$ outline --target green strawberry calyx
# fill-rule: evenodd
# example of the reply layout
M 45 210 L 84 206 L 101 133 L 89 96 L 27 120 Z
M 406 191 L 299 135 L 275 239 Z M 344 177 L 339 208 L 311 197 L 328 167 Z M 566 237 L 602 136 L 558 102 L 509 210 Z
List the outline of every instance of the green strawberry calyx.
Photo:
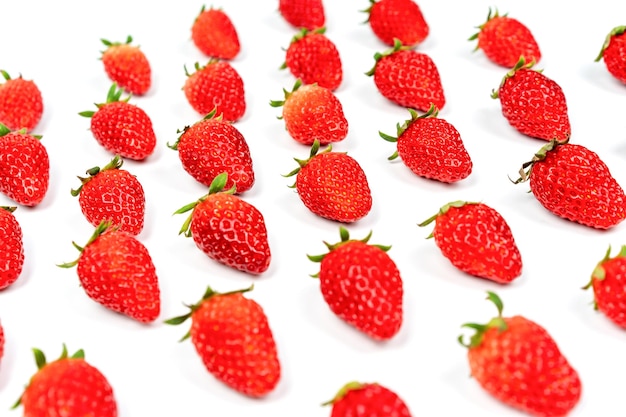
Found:
M 96 239 L 109 230 L 114 231 L 119 228 L 116 226 L 112 226 L 112 222 L 104 220 L 95 229 L 93 233 L 87 242 L 84 246 L 80 246 L 73 241 L 72 245 L 82 254 L 85 248 L 95 241 Z M 69 268 L 73 267 L 77 265 L 80 259 L 80 254 L 77 259 L 71 262 L 59 264 L 56 266 L 63 268 Z
M 103 107 L 108 104 L 116 102 L 128 102 L 132 96 L 130 95 L 123 99 L 121 98 L 124 91 L 123 89 L 119 88 L 117 84 L 113 83 L 109 89 L 107 95 L 106 102 L 102 103 L 94 103 L 97 108 L 99 109 Z M 97 111 L 83 111 L 78 114 L 84 117 L 91 118 Z
M 607 35 L 600 51 L 598 55 L 595 59 L 594 61 L 596 62 L 600 61 L 603 57 L 606 49 L 609 45 L 613 37 L 621 35 L 626 32 L 626 26 L 618 26 L 614 28 L 613 28 L 609 34 Z
M 395 143 L 408 128 L 416 121 L 420 119 L 424 119 L 430 117 L 436 118 L 438 114 L 439 110 L 435 105 L 431 103 L 429 110 L 421 115 L 418 114 L 414 109 L 408 108 L 411 118 L 407 120 L 402 124 L 398 123 L 396 126 L 396 137 L 389 135 L 379 131 L 379 136 L 385 140 L 389 142 Z M 395 160 L 398 156 L 398 151 L 396 150 L 392 155 L 387 158 L 389 160 Z
M 376 52 L 374 55 L 375 64 L 368 72 L 364 73 L 369 76 L 373 76 L 375 72 L 378 62 L 383 58 L 391 55 L 395 53 L 412 49 L 412 47 L 408 45 L 403 45 L 401 41 L 397 38 L 395 38 L 393 47 L 383 52 Z
M 123 159 L 119 155 L 115 155 L 111 161 L 108 164 L 101 168 L 97 166 L 86 170 L 87 177 L 76 176 L 81 181 L 81 185 L 76 189 L 71 189 L 71 195 L 75 197 L 79 195 L 84 185 L 88 183 L 94 177 L 100 173 L 104 171 L 116 169 L 120 169 L 123 164 Z
M 610 244 L 604 256 L 598 263 L 594 269 L 592 273 L 591 277 L 589 281 L 586 285 L 582 287 L 583 291 L 593 287 L 594 280 L 603 281 L 606 277 L 606 270 L 604 266 L 605 263 L 613 259 L 626 257 L 626 245 L 622 245 L 619 252 L 613 257 L 611 257 L 611 247 Z M 593 305 L 594 303 L 594 309 L 598 309 L 597 301 L 594 297 Z
M 164 321 L 165 324 L 174 325 L 179 325 L 183 323 L 193 315 L 193 313 L 201 307 L 203 303 L 212 297 L 217 296 L 226 296 L 239 293 L 245 293 L 253 290 L 254 286 L 252 283 L 249 287 L 232 291 L 226 292 L 220 292 L 214 291 L 209 285 L 204 294 L 200 300 L 194 304 L 184 304 L 189 310 L 189 312 L 183 315 L 178 316 Z M 178 341 L 182 342 L 190 337 L 190 332 L 188 332 Z
M 484 23 L 475 27 L 480 30 L 468 38 L 468 41 L 472 41 L 477 39 L 480 33 L 487 23 L 491 21 L 493 19 L 501 17 L 505 17 L 509 14 L 500 15 L 497 8 L 496 8 L 494 13 L 491 8 L 491 6 L 489 9 L 487 18 Z M 478 44 L 474 50 L 476 50 L 475 51 L 479 49 Z
M 428 225 L 437 219 L 441 215 L 446 214 L 452 207 L 456 208 L 460 208 L 466 205 L 471 204 L 481 204 L 478 202 L 472 202 L 457 200 L 448 203 L 442 206 L 437 213 L 422 222 L 417 225 L 420 227 L 424 227 Z M 433 237 L 433 232 L 426 238 L 428 239 Z
M 347 383 L 337 392 L 333 398 L 323 403 L 322 402 L 322 406 L 329 406 L 335 404 L 346 396 L 348 392 L 357 390 L 365 388 L 368 385 L 372 385 L 356 381 L 352 381 Z
M 467 323 L 464 324 L 460 327 L 466 327 L 475 330 L 475 332 L 470 338 L 469 342 L 466 342 L 462 334 L 458 338 L 459 343 L 467 348 L 474 348 L 480 346 L 482 342 L 484 334 L 489 330 L 494 328 L 499 330 L 500 333 L 507 329 L 507 325 L 504 318 L 502 316 L 503 304 L 500 298 L 496 293 L 488 291 L 486 299 L 494 303 L 498 311 L 498 315 L 490 320 L 487 324 Z
M 210 120 L 223 121 L 223 112 L 219 116 L 215 116 L 217 112 L 217 106 L 215 106 L 210 112 L 199 121 L 195 123 L 197 124 L 205 121 Z M 168 143 L 166 144 L 170 149 L 174 150 L 178 150 L 179 143 L 181 138 L 185 132 L 189 130 L 191 126 L 187 125 L 182 130 L 178 128 L 177 132 L 179 135 L 176 141 L 172 144 Z
M 324 153 L 328 153 L 332 152 L 332 145 L 330 144 L 321 152 L 319 152 L 320 148 L 320 143 L 318 139 L 315 139 L 311 147 L 310 153 L 308 159 L 303 159 L 293 158 L 298 164 L 299 166 L 290 172 L 281 176 L 288 178 L 298 174 L 298 173 L 303 167 L 307 165 L 310 160 L 319 155 Z M 293 184 L 288 187 L 292 188 L 296 188 L 296 183 Z
M 15 206 L 0 206 L 0 209 L 5 210 L 11 213 L 12 213 L 18 208 Z
M 495 99 L 499 99 L 499 91 L 508 79 L 512 78 L 518 71 L 523 70 L 528 70 L 533 68 L 536 63 L 534 60 L 527 62 L 524 56 L 520 56 L 519 60 L 517 62 L 513 68 L 508 71 L 502 79 L 498 89 L 493 89 L 491 94 L 491 98 Z M 537 72 L 541 72 L 544 70 L 536 70 L 532 69 Z
M 185 74 L 188 77 L 192 75 L 196 72 L 202 71 L 203 70 L 210 65 L 220 62 L 220 58 L 210 58 L 205 66 L 201 66 L 199 62 L 195 62 L 194 67 L 195 71 L 194 73 L 190 73 L 187 68 L 185 64 L 184 68 Z
M 10 133 L 14 132 L 22 135 L 26 135 L 36 139 L 39 140 L 42 138 L 42 135 L 38 135 L 30 134 L 28 133 L 26 128 L 18 129 L 20 130 L 13 131 L 8 127 L 2 123 L 0 123 L 0 137 L 2 137 Z
M 509 177 L 510 180 L 515 184 L 527 181 L 530 177 L 531 172 L 533 167 L 535 163 L 542 161 L 546 158 L 549 152 L 554 151 L 557 147 L 569 143 L 569 135 L 566 139 L 560 140 L 555 138 L 551 140 L 545 145 L 541 147 L 539 151 L 535 154 L 531 160 L 523 163 L 519 171 L 520 178 L 513 180 Z
M 130 45 L 131 44 L 133 40 L 132 36 L 128 35 L 125 41 L 126 42 L 112 42 L 104 38 L 100 39 L 102 43 L 106 46 L 107 46 L 107 49 L 114 46 L 126 45 Z M 101 51 L 101 53 L 107 52 L 105 51 Z
M 298 90 L 303 84 L 301 79 L 299 78 L 298 78 L 295 83 L 291 91 L 284 89 L 283 88 L 284 98 L 283 100 L 271 100 L 270 102 L 270 106 L 275 107 L 280 107 L 284 105 L 294 92 Z M 279 120 L 283 118 L 282 115 L 277 117 Z
M 173 214 L 182 214 L 191 211 L 180 230 L 178 235 L 183 234 L 187 237 L 191 236 L 190 227 L 193 215 L 193 211 L 198 204 L 206 200 L 211 195 L 219 193 L 235 194 L 236 190 L 236 185 L 233 185 L 229 190 L 224 190 L 224 188 L 228 179 L 228 175 L 225 171 L 214 178 L 209 187 L 209 192 L 194 202 L 186 205 L 175 211 Z

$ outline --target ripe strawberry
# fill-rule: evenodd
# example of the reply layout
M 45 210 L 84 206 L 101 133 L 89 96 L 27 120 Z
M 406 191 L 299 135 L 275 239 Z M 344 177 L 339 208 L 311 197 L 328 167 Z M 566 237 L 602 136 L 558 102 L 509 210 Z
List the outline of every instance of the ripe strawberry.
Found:
M 292 187 L 296 189 L 301 200 L 312 213 L 331 220 L 346 223 L 354 222 L 364 217 L 370 212 L 372 205 L 372 197 L 367 178 L 360 164 L 353 158 L 345 153 L 333 152 L 331 145 L 318 154 L 320 144 L 316 140 L 311 148 L 309 158 L 305 160 L 295 159 L 300 166 L 284 176 L 289 177 L 296 175 L 296 181 Z
M 610 245 L 604 257 L 597 265 L 592 274 L 591 280 L 583 289 L 593 288 L 594 298 L 594 306 L 596 310 L 600 310 L 604 315 L 617 325 L 626 329 L 626 245 L 623 245 L 619 253 L 615 257 L 610 257 L 611 248 Z
M 228 62 L 212 59 L 203 67 L 196 63 L 194 72 L 190 74 L 185 67 L 185 72 L 188 77 L 183 87 L 184 94 L 192 108 L 203 116 L 216 109 L 216 115 L 221 115 L 225 121 L 234 122 L 243 117 L 246 107 L 244 87 L 243 81 L 238 72 Z
M 341 242 L 331 244 L 324 242 L 330 252 L 320 255 L 307 255 L 311 261 L 320 262 L 320 271 L 314 276 L 319 278 L 322 296 L 335 315 L 365 334 L 377 340 L 388 340 L 397 334 L 403 322 L 403 282 L 396 264 L 387 253 L 389 246 L 373 245 L 368 243 L 371 236 L 371 232 L 363 240 L 350 239 L 349 233 L 345 228 L 340 227 Z
M 244 297 L 243 293 L 252 290 L 252 288 L 223 293 L 219 293 L 208 287 L 202 299 L 195 304 L 189 305 L 190 313 L 167 320 L 166 324 L 179 325 L 191 317 L 191 329 L 183 339 L 189 337 L 207 370 L 216 378 L 234 390 L 251 397 L 262 397 L 270 393 L 279 382 L 281 375 L 281 367 L 274 338 L 263 308 L 254 300 Z
M 608 34 L 600 52 L 595 61 L 599 61 L 603 58 L 607 69 L 614 77 L 623 83 L 626 83 L 626 26 L 617 26 Z
M 626 218 L 626 195 L 605 164 L 597 154 L 582 145 L 574 144 L 563 141 L 552 140 L 541 148 L 530 161 L 523 164 L 520 170 L 520 177 L 514 183 L 530 181 L 530 190 L 538 201 L 548 210 L 558 216 L 588 226 L 599 229 L 608 229 L 617 225 Z
M 420 116 L 412 109 L 408 109 L 412 117 L 401 125 L 397 124 L 397 138 L 383 133 L 379 133 L 382 138 L 390 142 L 397 142 L 397 151 L 387 159 L 393 160 L 400 156 L 403 162 L 411 171 L 420 176 L 440 181 L 446 183 L 453 183 L 468 177 L 472 171 L 473 164 L 469 155 L 466 150 L 459 133 L 454 126 L 445 120 L 438 117 L 438 110 L 433 105 L 428 111 Z
M 322 0 L 279 0 L 279 12 L 286 21 L 295 28 L 302 29 L 312 30 L 323 27 L 325 23 L 325 14 Z
M 229 178 L 225 172 L 215 177 L 209 188 L 209 193 L 193 203 L 186 205 L 174 213 L 180 214 L 191 210 L 191 214 L 184 223 L 179 233 L 192 238 L 199 249 L 212 259 L 232 268 L 252 274 L 260 274 L 266 271 L 270 264 L 271 256 L 266 227 L 263 215 L 256 207 L 234 195 L 234 188 L 223 190 Z
M 12 132 L 4 125 L 0 124 L 0 191 L 19 204 L 26 206 L 35 206 L 41 203 L 47 192 L 49 184 L 50 164 L 47 150 L 40 141 L 41 137 L 28 134 L 24 129 Z
M 33 417 L 48 417 L 53 416 L 76 417 L 118 417 L 117 405 L 113 390 L 107 378 L 95 367 L 88 363 L 85 359 L 83 350 L 79 350 L 70 357 L 64 344 L 63 351 L 59 358 L 47 364 L 45 354 L 40 349 L 33 349 L 38 370 L 31 378 L 19 400 L 13 407 L 23 406 L 24 416 Z
M 143 95 L 149 91 L 151 84 L 151 66 L 144 52 L 137 46 L 131 45 L 133 38 L 129 35 L 124 43 L 118 42 L 111 42 L 105 39 L 101 39 L 102 43 L 106 46 L 106 50 L 102 52 L 101 58 L 104 66 L 105 71 L 109 79 L 129 93 L 136 95 Z
M 549 333 L 538 324 L 522 316 L 502 317 L 502 302 L 494 292 L 488 292 L 488 299 L 494 303 L 498 310 L 498 315 L 485 324 L 468 323 L 462 326 L 476 330 L 467 344 L 460 335 L 459 341 L 468 348 L 468 358 L 471 374 L 484 390 L 505 404 L 535 416 L 548 417 L 565 416 L 576 406 L 580 399 L 582 387 L 579 376 L 562 353 Z
M 396 38 L 404 45 L 411 46 L 415 46 L 425 40 L 429 33 L 429 27 L 418 4 L 413 0 L 370 0 L 371 6 L 364 11 L 368 14 L 368 21 L 371 28 L 376 37 L 389 46 L 393 46 Z
M 317 84 L 332 91 L 336 90 L 341 84 L 343 76 L 342 61 L 338 50 L 335 45 L 325 34 L 325 28 L 321 28 L 311 31 L 303 28 L 299 33 L 292 38 L 291 42 L 286 51 L 285 61 L 280 69 L 288 69 L 297 79 L 301 79 L 304 84 Z
M 73 244 L 80 252 L 79 258 L 72 262 L 58 265 L 62 267 L 69 268 L 77 265 L 77 275 L 84 290 L 90 298 L 107 308 L 141 322 L 146 323 L 154 321 L 160 313 L 160 290 L 155 268 L 147 248 L 134 236 L 111 226 L 110 222 L 102 222 L 95 230 L 92 236 L 84 247 Z
M 381 94 L 390 101 L 403 107 L 411 108 L 427 112 L 432 104 L 440 110 L 445 106 L 445 98 L 443 88 L 438 70 L 434 62 L 428 55 L 401 45 L 400 41 L 396 41 L 394 47 L 383 53 L 377 53 L 373 56 L 376 62 L 373 68 L 365 74 L 374 77 L 374 83 Z
M 284 100 L 271 101 L 270 106 L 275 107 L 283 106 L 282 116 L 278 118 L 284 120 L 286 129 L 291 137 L 298 142 L 311 146 L 316 139 L 323 145 L 344 140 L 348 133 L 348 122 L 345 117 L 341 103 L 331 90 L 315 84 L 306 85 L 302 86 L 302 82 L 298 78 L 291 92 L 284 90 Z
M 21 227 L 14 215 L 12 214 L 16 207 L 12 207 L 0 206 L 0 290 L 4 290 L 14 283 L 19 277 L 22 271 L 24 260 L 24 256 L 23 235 Z M 0 343 L 2 338 L 0 333 Z M 0 348 L 0 357 L 1 355 L 1 346 Z
M 202 184 L 209 186 L 216 176 L 224 172 L 229 176 L 225 188 L 236 187 L 235 191 L 239 194 L 248 190 L 253 186 L 255 179 L 252 160 L 247 142 L 239 130 L 229 122 L 223 120 L 222 116 L 215 117 L 215 110 L 191 126 L 186 126 L 177 140 L 173 145 L 167 144 L 171 149 L 178 150 L 180 160 L 185 171 Z
M 86 111 L 79 113 L 81 116 L 91 118 L 91 131 L 98 143 L 111 153 L 120 155 L 122 157 L 137 160 L 144 160 L 153 153 L 156 146 L 156 138 L 151 119 L 143 109 L 128 102 L 131 97 L 121 100 L 122 91 L 114 83 L 108 91 L 106 103 L 97 104 L 97 111 Z
M 436 244 L 444 256 L 458 269 L 468 274 L 503 284 L 509 283 L 522 274 L 522 259 L 511 230 L 509 226 L 499 212 L 483 203 L 479 203 L 460 201 L 455 201 L 442 206 L 437 214 L 419 224 L 420 228 L 435 221 L 435 227 L 429 238 L 434 237 Z
M 199 14 L 194 21 L 191 28 L 192 36 L 192 41 L 199 50 L 206 55 L 213 58 L 230 59 L 235 58 L 240 51 L 240 44 L 238 35 L 235 27 L 229 16 L 222 9 L 210 7 L 208 10 L 203 6 Z
M 333 399 L 323 404 L 332 406 L 331 417 L 411 417 L 411 414 L 406 404 L 396 393 L 385 387 L 377 383 L 370 383 L 350 382 L 340 389 L 340 390 Z
M 477 27 L 480 31 L 469 38 L 469 41 L 478 40 L 475 50 L 482 49 L 488 59 L 498 65 L 510 68 L 514 67 L 521 57 L 525 58 L 527 62 L 539 62 L 541 58 L 541 54 L 540 49 L 531 31 L 521 22 L 504 14 L 500 16 L 497 10 L 493 14 L 490 8 L 486 22 Z
M 571 136 L 571 129 L 565 96 L 560 86 L 553 80 L 544 75 L 540 70 L 533 69 L 534 62 L 527 63 L 522 57 L 515 66 L 505 75 L 498 89 L 492 92 L 492 98 L 500 100 L 503 114 L 511 126 L 524 135 L 545 140 L 557 139 L 563 140 Z
M 135 176 L 122 169 L 123 161 L 119 156 L 115 156 L 104 168 L 95 167 L 86 171 L 87 177 L 78 177 L 81 182 L 80 187 L 71 191 L 72 196 L 78 196 L 81 210 L 86 219 L 94 226 L 98 226 L 102 221 L 107 221 L 121 230 L 137 236 L 143 229 L 145 212 L 145 194 L 142 186 Z
M 33 130 L 38 124 L 43 114 L 43 100 L 41 92 L 36 84 L 31 80 L 24 80 L 21 75 L 13 80 L 6 71 L 0 69 L 0 72 L 6 81 L 4 84 L 0 84 L 0 123 L 5 125 L 10 129 L 15 131 L 25 129 L 27 133 Z

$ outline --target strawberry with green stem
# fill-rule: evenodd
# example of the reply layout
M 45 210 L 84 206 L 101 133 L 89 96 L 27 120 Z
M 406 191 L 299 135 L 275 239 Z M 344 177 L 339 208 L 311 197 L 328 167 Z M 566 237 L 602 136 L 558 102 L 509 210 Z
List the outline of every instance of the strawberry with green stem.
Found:
M 152 78 L 152 71 L 150 63 L 143 51 L 137 46 L 132 44 L 133 38 L 129 35 L 124 42 L 112 42 L 106 39 L 100 40 L 107 47 L 102 53 L 101 58 L 106 73 L 110 80 L 129 93 L 136 95 L 143 95 L 147 93 L 151 86 Z
M 16 131 L 24 129 L 26 133 L 31 132 L 39 123 L 43 115 L 44 107 L 42 94 L 38 86 L 34 81 L 24 79 L 21 75 L 17 78 L 13 78 L 4 70 L 0 70 L 0 73 L 5 81 L 0 87 L 0 124 L 4 124 L 11 130 Z
M 610 74 L 622 83 L 626 83 L 626 26 L 617 26 L 611 30 L 607 36 L 600 52 L 595 60 L 597 62 L 603 59 L 606 67 Z
M 324 403 L 323 406 L 332 406 L 331 417 L 411 417 L 411 414 L 405 402 L 395 392 L 380 384 L 376 383 L 365 383 L 354 381 L 346 384 L 339 390 L 333 399 Z
M 607 318 L 620 327 L 626 329 L 626 245 L 622 245 L 621 249 L 615 256 L 611 257 L 611 248 L 610 245 L 602 260 L 600 260 L 593 271 L 590 281 L 582 288 L 586 290 L 592 288 L 594 296 L 594 308 L 604 314 Z

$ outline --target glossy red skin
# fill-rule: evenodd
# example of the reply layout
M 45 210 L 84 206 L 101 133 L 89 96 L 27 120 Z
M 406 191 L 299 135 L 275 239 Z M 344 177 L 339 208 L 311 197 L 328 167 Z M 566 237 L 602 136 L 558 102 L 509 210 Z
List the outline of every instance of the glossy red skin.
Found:
M 274 390 L 281 378 L 281 366 L 278 356 L 276 344 L 266 316 L 261 306 L 253 300 L 246 298 L 240 292 L 231 294 L 214 295 L 203 301 L 199 308 L 192 313 L 192 323 L 190 331 L 191 340 L 206 369 L 219 380 L 240 393 L 256 398 L 265 396 Z
M 210 8 L 203 11 L 198 15 L 193 24 L 191 30 L 191 34 L 192 40 L 198 49 L 208 57 L 218 58 L 230 60 L 235 58 L 239 53 L 241 48 L 237 31 L 230 17 L 221 9 Z
M 595 307 L 614 323 L 620 327 L 626 329 L 626 256 L 621 255 L 614 258 L 608 259 L 600 263 L 599 267 L 603 269 L 604 275 L 602 278 L 597 277 L 595 273 L 592 279 L 592 286 L 594 294 Z
M 343 78 L 343 64 L 338 50 L 334 43 L 323 33 L 309 32 L 304 36 L 293 41 L 287 49 L 286 53 L 285 64 L 295 78 L 301 79 L 304 84 L 313 84 L 315 83 L 332 91 L 336 90 L 341 85 Z
M 527 62 L 539 62 L 541 58 L 541 52 L 538 44 L 530 30 L 522 23 L 516 19 L 506 16 L 497 16 L 490 19 L 484 24 L 478 34 L 478 48 L 482 49 L 489 60 L 498 65 L 509 68 L 513 68 L 522 56 Z
M 270 265 L 271 255 L 265 223 L 263 216 L 259 210 L 251 204 L 234 195 L 223 193 L 211 194 L 194 208 L 190 228 L 191 235 L 198 248 L 215 260 L 232 268 L 255 275 L 265 272 Z
M 0 291 L 7 288 L 17 281 L 22 271 L 24 263 L 24 257 L 23 235 L 21 227 L 14 215 L 9 211 L 0 207 Z M 0 357 L 1 355 L 1 346 L 0 348 Z
M 152 83 L 152 71 L 150 63 L 143 51 L 139 47 L 127 44 L 110 45 L 102 55 L 102 60 L 107 76 L 121 88 L 134 95 L 145 95 L 149 90 Z
M 430 29 L 425 19 L 421 10 L 416 2 L 412 0 L 378 0 L 371 5 L 369 21 L 370 26 L 375 35 L 386 45 L 393 46 L 395 39 L 399 39 L 403 45 L 415 46 L 424 41 L 428 36 Z
M 322 0 L 279 0 L 278 10 L 288 24 L 299 29 L 303 28 L 309 30 L 313 30 L 319 28 L 324 27 L 325 23 L 325 12 L 323 2 Z
M 340 398 L 332 404 L 332 408 L 331 417 L 411 417 L 411 414 L 406 404 L 396 393 L 385 387 L 379 384 L 368 383 L 357 389 L 350 389 Z
M 44 107 L 42 94 L 37 85 L 31 80 L 26 80 L 19 76 L 18 78 L 7 80 L 2 84 L 0 84 L 0 123 L 6 125 L 10 130 L 15 131 L 26 129 L 26 132 L 31 132 L 39 123 L 43 115 Z
M 504 319 L 508 329 L 502 331 L 494 327 L 486 331 L 479 346 L 468 348 L 468 359 L 472 377 L 491 395 L 506 404 L 534 416 L 543 417 L 558 417 L 567 415 L 579 402 L 582 390 L 581 380 L 578 374 L 561 352 L 556 343 L 543 327 L 521 316 L 516 316 Z

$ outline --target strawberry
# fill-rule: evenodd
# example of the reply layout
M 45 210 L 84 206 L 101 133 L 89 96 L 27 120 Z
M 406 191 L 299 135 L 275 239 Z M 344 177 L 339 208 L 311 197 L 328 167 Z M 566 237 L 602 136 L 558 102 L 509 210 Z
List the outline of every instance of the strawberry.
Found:
M 48 151 L 40 141 L 41 137 L 28 134 L 23 128 L 19 131 L 11 131 L 4 125 L 0 124 L 0 191 L 19 204 L 26 206 L 35 206 L 41 203 L 47 192 L 49 186 L 50 166 Z
M 189 305 L 190 313 L 167 320 L 167 324 L 178 325 L 191 318 L 191 328 L 182 340 L 190 337 L 191 341 L 207 370 L 217 379 L 236 391 L 254 398 L 266 396 L 275 388 L 281 378 L 281 366 L 277 352 L 277 347 L 264 310 L 257 302 L 244 296 L 245 292 L 252 290 L 252 286 L 246 289 L 220 293 L 208 287 L 201 300 L 193 305 Z
M 255 275 L 265 272 L 270 265 L 271 255 L 265 222 L 262 213 L 254 206 L 235 195 L 234 187 L 228 190 L 223 189 L 229 178 L 225 172 L 215 177 L 209 188 L 209 193 L 198 200 L 177 210 L 174 214 L 179 214 L 191 211 L 179 233 L 192 238 L 199 249 L 203 251 L 209 258 L 235 269 Z
M 590 282 L 582 289 L 587 289 L 592 288 L 594 295 L 594 306 L 596 310 L 600 310 L 604 315 L 617 325 L 626 329 L 626 245 L 623 245 L 616 256 L 610 258 L 611 250 L 610 245 L 603 259 L 597 265 L 594 270 Z
M 153 153 L 156 146 L 156 138 L 151 119 L 144 110 L 137 106 L 129 103 L 130 96 L 122 100 L 121 96 L 123 91 L 113 84 L 108 92 L 106 102 L 97 104 L 97 111 L 88 111 L 80 112 L 80 116 L 91 118 L 91 131 L 97 142 L 108 151 L 133 160 L 144 160 Z
M 12 79 L 6 71 L 0 69 L 0 73 L 6 80 L 4 84 L 0 84 L 0 123 L 5 125 L 10 129 L 15 131 L 25 129 L 27 133 L 32 131 L 38 124 L 42 117 L 44 108 L 42 95 L 37 85 L 31 80 L 24 80 L 21 75 L 17 78 Z
M 402 125 L 397 124 L 397 136 L 395 137 L 379 132 L 380 136 L 387 141 L 397 143 L 397 151 L 387 159 L 393 160 L 400 156 L 404 164 L 413 172 L 419 176 L 436 180 L 446 183 L 453 183 L 468 177 L 472 171 L 472 161 L 466 150 L 459 133 L 454 126 L 445 120 L 438 117 L 438 110 L 432 105 L 429 111 L 420 116 L 412 109 L 408 109 L 411 115 L 411 119 L 405 121 Z
M 442 206 L 437 214 L 419 224 L 421 228 L 435 221 L 434 229 L 429 238 L 433 237 L 442 254 L 458 269 L 468 274 L 503 284 L 509 283 L 521 275 L 522 267 L 522 259 L 511 230 L 508 224 L 498 211 L 483 203 L 479 203 L 460 201 L 455 201 Z
M 374 82 L 379 92 L 390 101 L 403 107 L 411 108 L 427 112 L 432 104 L 440 110 L 445 106 L 445 96 L 439 72 L 434 62 L 427 54 L 419 52 L 402 45 L 400 41 L 396 40 L 394 47 L 382 53 L 374 54 L 375 66 L 365 74 L 374 77 Z
M 152 73 L 150 63 L 143 51 L 137 46 L 131 45 L 133 38 L 129 35 L 125 42 L 112 42 L 105 39 L 100 40 L 107 47 L 102 53 L 101 58 L 106 73 L 110 80 L 130 94 L 139 95 L 143 95 L 147 93 L 151 86 L 151 81 Z
M 626 83 L 626 26 L 617 26 L 607 35 L 605 41 L 599 54 L 595 60 L 596 62 L 603 59 L 607 69 L 611 75 L 623 83 Z
M 133 235 L 138 235 L 142 230 L 144 225 L 145 205 L 145 196 L 143 187 L 136 177 L 126 170 L 120 169 L 124 162 L 119 156 L 115 156 L 108 164 L 101 168 L 96 166 L 86 171 L 87 177 L 78 177 L 81 182 L 81 186 L 71 191 L 72 196 L 79 196 L 79 205 L 84 216 L 93 226 L 97 226 L 103 221 L 109 221 L 114 226 Z
M 494 303 L 498 310 L 498 315 L 485 324 L 469 323 L 462 325 L 476 331 L 466 343 L 460 335 L 459 340 L 468 350 L 468 361 L 472 376 L 484 390 L 505 404 L 534 416 L 547 417 L 565 416 L 578 404 L 581 394 L 581 381 L 577 372 L 570 364 L 548 332 L 540 325 L 520 315 L 509 317 L 502 317 L 503 304 L 501 300 L 494 292 L 488 292 L 488 299 Z
M 77 275 L 84 290 L 90 298 L 105 307 L 140 322 L 147 323 L 156 320 L 160 312 L 160 290 L 155 268 L 148 250 L 135 236 L 111 226 L 111 222 L 102 222 L 95 230 L 92 236 L 84 247 L 73 244 L 80 252 L 79 258 L 75 261 L 58 265 L 64 268 L 77 267 Z
M 291 92 L 284 90 L 284 101 L 277 100 L 269 102 L 272 107 L 283 107 L 282 115 L 278 118 L 284 120 L 286 130 L 293 139 L 300 143 L 311 146 L 316 139 L 323 145 L 341 141 L 348 135 L 348 122 L 344 114 L 342 104 L 332 91 L 316 84 L 302 85 L 302 81 L 298 78 Z
M 313 213 L 324 218 L 345 223 L 352 223 L 364 217 L 370 212 L 372 205 L 372 197 L 367 178 L 360 164 L 353 158 L 345 153 L 331 151 L 333 146 L 329 145 L 324 151 L 318 153 L 320 145 L 319 141 L 315 141 L 311 148 L 309 158 L 305 160 L 295 159 L 300 166 L 284 176 L 289 177 L 296 175 L 295 184 L 291 187 L 296 189 L 303 204 Z
M 252 160 L 247 142 L 239 130 L 229 122 L 223 120 L 222 116 L 215 117 L 215 109 L 201 120 L 191 126 L 186 126 L 182 131 L 176 142 L 168 147 L 177 151 L 184 170 L 200 183 L 209 186 L 215 177 L 224 172 L 229 176 L 225 188 L 230 188 L 234 186 L 237 193 L 242 193 L 248 190 L 253 186 L 255 179 Z
M 310 31 L 304 28 L 292 38 L 291 42 L 286 51 L 285 62 L 282 64 L 281 69 L 289 69 L 293 76 L 300 80 L 305 84 L 317 84 L 332 91 L 336 90 L 341 84 L 343 76 L 342 61 L 338 50 L 334 43 L 325 34 L 325 28 L 321 28 Z
M 403 282 L 396 264 L 387 253 L 389 246 L 373 245 L 368 243 L 371 236 L 371 232 L 361 240 L 351 239 L 347 230 L 340 226 L 341 241 L 333 244 L 324 242 L 330 252 L 320 255 L 307 255 L 311 261 L 320 263 L 320 270 L 314 276 L 319 278 L 322 296 L 335 315 L 365 334 L 376 340 L 388 340 L 397 334 L 403 322 Z
M 246 108 L 245 94 L 243 81 L 238 72 L 226 61 L 211 58 L 205 66 L 201 66 L 196 62 L 195 67 L 195 72 L 189 73 L 185 67 L 187 78 L 183 87 L 184 94 L 192 108 L 203 116 L 215 110 L 217 116 L 222 115 L 223 119 L 230 122 L 238 121 L 244 115 Z
M 279 0 L 279 12 L 286 22 L 296 28 L 301 29 L 313 30 L 324 26 L 325 22 L 325 14 L 323 2 L 322 0 Z
M 12 213 L 15 211 L 16 207 L 12 207 L 0 206 L 0 290 L 4 290 L 14 283 L 19 277 L 22 271 L 24 260 L 23 234 L 20 224 Z
M 626 195 L 606 165 L 597 154 L 584 146 L 563 141 L 552 140 L 541 148 L 530 161 L 523 164 L 520 170 L 520 177 L 513 183 L 530 182 L 530 190 L 538 201 L 548 210 L 559 217 L 597 229 L 608 229 L 617 225 L 626 218 Z
M 571 136 L 571 130 L 566 99 L 561 87 L 553 80 L 544 75 L 540 70 L 533 69 L 534 62 L 527 63 L 522 57 L 518 62 L 504 77 L 498 89 L 492 92 L 492 98 L 500 100 L 503 115 L 511 126 L 524 135 L 535 138 L 546 140 L 556 139 L 563 140 Z
M 490 8 L 486 22 L 478 26 L 479 31 L 469 38 L 470 41 L 478 40 L 475 50 L 482 49 L 484 54 L 489 60 L 498 65 L 510 68 L 514 67 L 522 56 L 529 62 L 539 62 L 541 58 L 541 54 L 540 49 L 531 31 L 522 23 L 516 19 L 510 17 L 506 14 L 500 15 L 497 10 L 493 14 Z
M 221 9 L 211 7 L 207 10 L 204 5 L 194 21 L 191 28 L 192 40 L 196 47 L 203 53 L 211 58 L 231 59 L 235 58 L 240 51 L 240 44 L 238 35 L 235 27 L 229 16 Z
M 418 4 L 413 0 L 370 0 L 371 6 L 364 11 L 368 14 L 368 22 L 375 36 L 386 45 L 393 46 L 396 38 L 404 45 L 411 46 L 415 46 L 424 41 L 427 37 L 429 33 L 429 27 Z
M 332 406 L 331 417 L 411 417 L 411 414 L 406 404 L 396 393 L 382 385 L 375 383 L 363 383 L 354 381 L 344 385 L 338 392 L 333 399 L 323 404 Z
M 70 356 L 64 344 L 61 357 L 47 364 L 45 354 L 40 349 L 33 349 L 38 370 L 31 378 L 19 400 L 13 407 L 23 406 L 24 416 L 33 417 L 49 417 L 53 416 L 76 417 L 118 417 L 117 405 L 113 390 L 107 378 L 95 367 L 85 360 L 84 351 L 80 350 Z

